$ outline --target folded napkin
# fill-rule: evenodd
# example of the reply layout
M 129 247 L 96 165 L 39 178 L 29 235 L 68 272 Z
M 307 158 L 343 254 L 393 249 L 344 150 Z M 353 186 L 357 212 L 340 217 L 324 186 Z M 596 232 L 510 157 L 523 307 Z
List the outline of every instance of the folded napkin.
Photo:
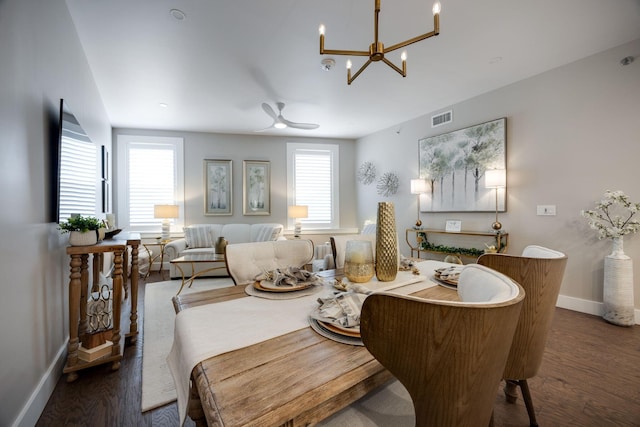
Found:
M 349 284 L 347 292 L 338 292 L 325 297 L 318 298 L 319 308 L 311 315 L 318 320 L 327 321 L 345 327 L 352 327 L 359 326 L 362 305 L 367 296 L 371 293 L 371 290 L 361 285 L 353 284 Z
M 316 279 L 316 275 L 302 268 L 289 266 L 284 269 L 277 269 L 270 271 L 266 271 L 256 276 L 254 280 L 258 281 L 265 280 L 273 282 L 274 286 L 287 287 L 291 287 L 296 286 L 302 283 L 314 282 Z

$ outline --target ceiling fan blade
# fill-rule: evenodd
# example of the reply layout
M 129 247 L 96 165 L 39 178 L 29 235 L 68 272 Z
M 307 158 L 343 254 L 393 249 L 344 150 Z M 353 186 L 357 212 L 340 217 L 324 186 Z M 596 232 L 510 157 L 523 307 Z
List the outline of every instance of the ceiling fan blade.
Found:
M 253 131 L 257 133 L 262 132 L 269 131 L 267 130 L 273 129 L 273 126 L 269 126 L 269 127 L 263 129 L 255 130 Z
M 319 124 L 306 123 L 300 123 L 292 122 L 283 118 L 279 119 L 289 127 L 294 128 L 300 129 L 309 130 L 317 129 L 319 126 Z
M 263 103 L 262 106 L 263 109 L 272 119 L 277 120 L 277 115 L 273 109 L 269 104 L 265 103 Z

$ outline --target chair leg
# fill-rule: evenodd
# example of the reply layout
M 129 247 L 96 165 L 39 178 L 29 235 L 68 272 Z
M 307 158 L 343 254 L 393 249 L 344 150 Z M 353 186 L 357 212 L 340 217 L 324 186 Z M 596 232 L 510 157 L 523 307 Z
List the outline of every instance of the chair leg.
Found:
M 505 380 L 505 385 L 504 390 L 505 398 L 508 403 L 514 404 L 517 400 L 518 395 L 517 392 L 518 381 L 514 380 Z
M 525 403 L 530 420 L 530 427 L 537 427 L 538 425 L 536 420 L 535 413 L 531 396 L 527 381 L 526 379 L 517 381 L 517 383 L 520 387 L 522 392 L 524 403 Z

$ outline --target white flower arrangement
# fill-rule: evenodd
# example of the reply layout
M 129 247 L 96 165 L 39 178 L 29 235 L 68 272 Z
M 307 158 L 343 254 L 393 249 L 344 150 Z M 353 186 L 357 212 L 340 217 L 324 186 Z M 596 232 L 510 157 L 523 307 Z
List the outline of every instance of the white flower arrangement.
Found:
M 621 191 L 613 191 L 607 190 L 604 195 L 603 199 L 597 204 L 595 210 L 582 210 L 581 215 L 588 219 L 590 228 L 597 230 L 599 239 L 610 238 L 614 239 L 619 238 L 631 233 L 636 233 L 640 228 L 640 221 L 633 218 L 640 209 L 640 203 L 636 203 L 630 202 L 628 196 Z

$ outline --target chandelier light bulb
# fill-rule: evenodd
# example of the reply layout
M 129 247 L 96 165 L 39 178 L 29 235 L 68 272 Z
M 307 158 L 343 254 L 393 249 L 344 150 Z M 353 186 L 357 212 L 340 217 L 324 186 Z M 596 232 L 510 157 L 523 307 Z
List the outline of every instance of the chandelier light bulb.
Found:
M 441 5 L 439 1 L 436 1 L 433 6 L 432 11 L 434 15 L 439 14 L 441 10 Z
M 324 25 L 320 25 L 319 28 L 319 34 L 321 35 L 325 35 L 325 27 Z
M 351 70 L 352 66 L 352 64 L 351 60 L 347 60 L 346 64 L 346 68 L 349 70 Z
M 406 51 L 403 51 L 401 55 L 401 59 L 402 61 L 406 61 L 407 57 L 407 55 Z

